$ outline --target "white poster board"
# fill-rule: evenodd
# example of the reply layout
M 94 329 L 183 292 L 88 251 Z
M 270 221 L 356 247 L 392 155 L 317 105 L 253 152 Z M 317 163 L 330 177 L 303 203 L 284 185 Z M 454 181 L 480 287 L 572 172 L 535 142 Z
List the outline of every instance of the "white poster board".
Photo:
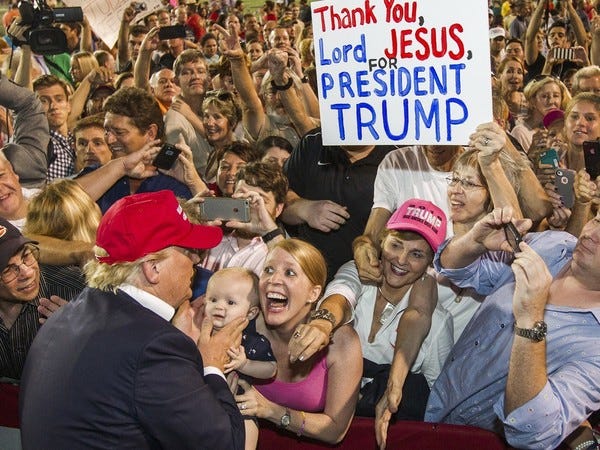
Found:
M 129 6 L 131 2 L 122 0 L 62 0 L 65 5 L 71 7 L 80 6 L 88 20 L 93 31 L 110 49 L 116 44 L 124 9 Z M 141 0 L 146 6 L 146 10 L 139 13 L 131 23 L 135 23 L 138 19 L 146 15 L 151 11 L 160 8 L 161 4 L 160 0 Z
M 492 120 L 489 37 L 487 3 L 480 0 L 445 1 L 425 0 L 408 2 L 395 0 L 321 0 L 312 2 L 312 18 L 323 140 L 325 145 L 420 144 L 465 144 L 478 124 Z

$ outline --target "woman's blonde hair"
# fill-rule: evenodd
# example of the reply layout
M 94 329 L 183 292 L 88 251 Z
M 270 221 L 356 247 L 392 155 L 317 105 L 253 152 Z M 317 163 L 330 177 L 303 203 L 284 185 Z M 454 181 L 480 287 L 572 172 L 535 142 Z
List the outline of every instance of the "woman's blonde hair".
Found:
M 323 293 L 327 277 L 327 265 L 323 256 L 319 250 L 312 245 L 306 242 L 296 238 L 285 239 L 275 244 L 271 250 L 279 248 L 291 255 L 298 263 L 309 280 L 315 286 L 321 286 L 321 291 L 319 297 Z
M 101 212 L 97 205 L 79 185 L 76 181 L 68 179 L 62 179 L 53 182 L 46 186 L 42 191 L 32 198 L 29 204 L 24 231 L 26 233 L 45 235 L 69 241 L 73 240 L 89 242 L 95 242 L 97 228 L 101 218 Z
M 545 86 L 552 83 L 556 84 L 559 88 L 561 92 L 561 102 L 560 109 L 565 110 L 568 103 L 571 99 L 571 96 L 567 88 L 562 81 L 552 76 L 545 76 L 538 79 L 531 80 L 525 87 L 523 91 L 526 98 L 529 104 L 531 105 L 533 100 L 536 96 L 539 91 Z
M 80 67 L 82 79 L 86 77 L 92 70 L 99 67 L 98 61 L 92 53 L 85 51 L 80 51 L 73 54 L 71 59 L 77 61 Z
M 149 254 L 135 261 L 111 264 L 103 263 L 94 258 L 86 263 L 83 269 L 86 279 L 87 286 L 105 291 L 110 291 L 115 292 L 119 286 L 124 283 L 134 284 L 134 280 L 138 278 L 141 272 L 141 267 L 144 262 L 155 260 L 159 261 L 168 258 L 167 248 L 162 250 Z M 94 253 L 99 256 L 107 255 L 105 250 L 100 247 L 94 246 Z

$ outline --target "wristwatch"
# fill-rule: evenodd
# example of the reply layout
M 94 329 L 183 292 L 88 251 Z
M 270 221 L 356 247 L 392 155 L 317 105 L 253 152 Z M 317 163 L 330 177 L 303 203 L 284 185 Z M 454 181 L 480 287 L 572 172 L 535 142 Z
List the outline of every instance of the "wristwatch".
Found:
M 291 415 L 289 409 L 286 409 L 280 420 L 280 427 L 282 428 L 286 428 L 290 425 L 291 421 Z
M 544 340 L 547 334 L 547 324 L 543 321 L 535 322 L 533 328 L 527 329 L 517 327 L 516 322 L 514 325 L 514 332 L 518 335 L 529 339 L 535 342 L 540 342 Z

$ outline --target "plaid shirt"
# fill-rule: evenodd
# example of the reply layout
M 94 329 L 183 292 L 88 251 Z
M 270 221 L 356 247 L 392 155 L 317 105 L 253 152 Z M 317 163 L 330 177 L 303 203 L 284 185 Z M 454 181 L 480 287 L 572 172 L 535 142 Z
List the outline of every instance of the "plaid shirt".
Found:
M 47 181 L 48 183 L 56 179 L 65 178 L 74 174 L 75 170 L 75 144 L 73 135 L 70 131 L 66 137 L 55 131 L 50 130 L 50 141 L 48 147 L 48 164 Z

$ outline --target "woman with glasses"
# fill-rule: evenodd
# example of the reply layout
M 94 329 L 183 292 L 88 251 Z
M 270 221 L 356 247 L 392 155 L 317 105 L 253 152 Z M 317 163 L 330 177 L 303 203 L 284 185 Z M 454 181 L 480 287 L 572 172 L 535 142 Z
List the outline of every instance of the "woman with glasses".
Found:
M 523 121 L 515 125 L 510 134 L 516 138 L 527 154 L 532 148 L 533 137 L 536 131 L 544 129 L 543 122 L 544 116 L 550 111 L 554 109 L 565 109 L 567 104 L 571 97 L 566 87 L 559 79 L 549 76 L 536 77 L 524 87 L 524 94 L 529 106 L 528 113 Z

